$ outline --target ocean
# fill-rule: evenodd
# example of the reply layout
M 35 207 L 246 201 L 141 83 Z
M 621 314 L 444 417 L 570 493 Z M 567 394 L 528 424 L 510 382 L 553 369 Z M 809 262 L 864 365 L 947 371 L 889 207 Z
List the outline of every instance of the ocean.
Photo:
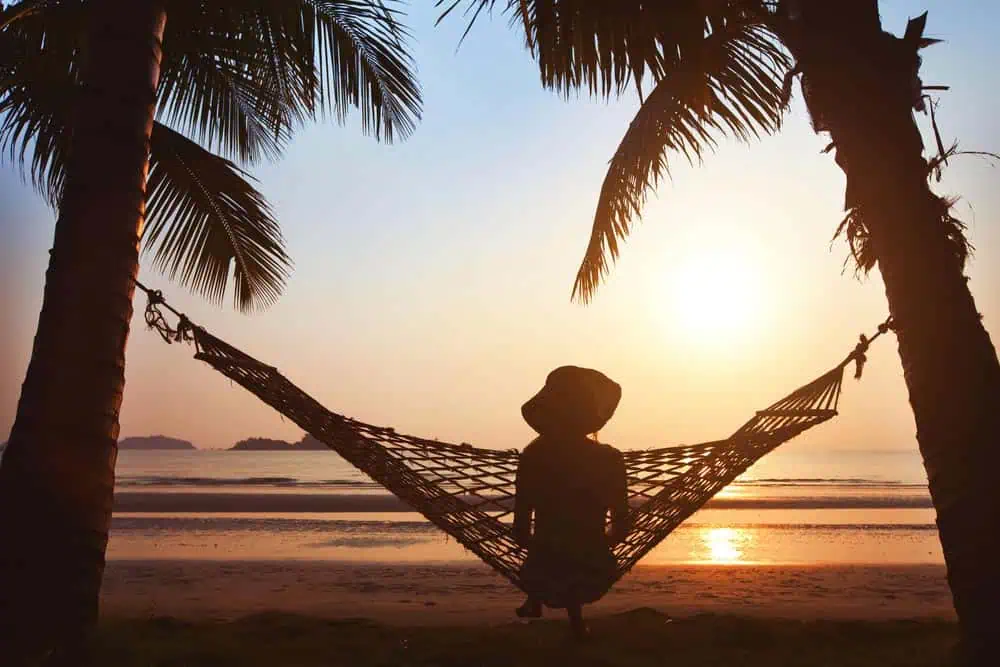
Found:
M 135 451 L 121 451 L 117 468 L 116 507 L 108 553 L 110 560 L 311 560 L 398 563 L 443 563 L 474 562 L 474 557 L 416 513 L 406 511 L 380 487 L 331 452 Z M 831 564 L 943 564 L 922 464 L 916 451 L 850 451 L 817 453 L 801 448 L 788 448 L 765 457 L 646 556 L 645 564 Z

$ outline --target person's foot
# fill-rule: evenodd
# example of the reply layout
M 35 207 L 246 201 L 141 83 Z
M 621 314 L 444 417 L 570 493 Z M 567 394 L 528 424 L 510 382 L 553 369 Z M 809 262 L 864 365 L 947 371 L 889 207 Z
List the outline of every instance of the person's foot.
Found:
M 514 611 L 519 618 L 542 618 L 542 607 L 541 603 L 529 599 Z
M 581 620 L 578 622 L 571 621 L 570 625 L 571 627 L 571 633 L 573 641 L 577 643 L 584 643 L 590 640 L 592 636 L 589 626 Z

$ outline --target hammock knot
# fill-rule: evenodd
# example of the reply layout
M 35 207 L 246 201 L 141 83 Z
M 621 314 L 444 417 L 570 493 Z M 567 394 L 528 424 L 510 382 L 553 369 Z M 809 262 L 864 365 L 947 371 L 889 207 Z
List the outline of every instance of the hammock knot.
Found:
M 856 347 L 850 358 L 855 362 L 855 379 L 860 379 L 863 373 L 863 369 L 867 361 L 866 354 L 869 348 L 871 342 L 865 334 L 861 334 L 859 338 L 859 342 Z
M 194 325 L 185 314 L 180 314 L 174 337 L 174 342 L 188 342 L 194 340 Z
M 895 322 L 891 316 L 882 323 L 878 325 L 878 331 L 879 335 L 883 335 L 890 331 L 896 331 Z
M 194 326 L 187 316 L 179 313 L 176 327 L 172 327 L 167 321 L 160 309 L 160 305 L 165 305 L 165 301 L 161 290 L 147 290 L 147 301 L 144 318 L 148 329 L 156 330 L 164 341 L 168 343 L 179 342 L 191 342 L 195 341 L 194 332 Z
M 855 379 L 861 379 L 863 373 L 863 369 L 867 361 L 867 353 L 871 344 L 879 337 L 890 331 L 896 331 L 894 319 L 891 316 L 877 326 L 877 332 L 870 338 L 864 334 L 859 335 L 859 341 L 854 350 L 845 361 L 844 366 L 854 361 L 855 365 Z

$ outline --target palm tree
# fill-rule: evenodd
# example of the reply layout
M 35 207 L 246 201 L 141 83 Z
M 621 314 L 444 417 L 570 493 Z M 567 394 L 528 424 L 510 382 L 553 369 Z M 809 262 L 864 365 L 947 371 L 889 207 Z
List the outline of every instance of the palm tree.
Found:
M 27 663 L 45 654 L 53 664 L 84 664 L 88 634 L 95 621 L 111 511 L 119 409 L 124 388 L 123 366 L 141 241 L 156 266 L 212 301 L 222 301 L 230 284 L 236 305 L 244 312 L 265 307 L 279 295 L 290 266 L 278 228 L 267 203 L 235 161 L 246 166 L 277 156 L 297 127 L 326 113 L 341 121 L 352 108 L 359 111 L 363 130 L 386 142 L 411 133 L 422 105 L 397 8 L 377 0 L 25 0 L 0 10 L 0 145 L 57 208 L 58 216 L 37 333 L 12 432 L 0 466 L 0 651 L 4 664 Z
M 590 242 L 575 282 L 573 295 L 588 302 L 618 254 L 619 244 L 639 217 L 647 194 L 667 172 L 670 153 L 679 153 L 694 163 L 724 135 L 746 140 L 779 130 L 794 78 L 798 76 L 815 131 L 829 133 L 835 158 L 847 177 L 845 217 L 837 233 L 845 234 L 861 271 L 878 267 L 884 282 L 939 527 L 953 597 L 967 647 L 975 654 L 997 656 L 995 619 L 1000 618 L 1000 570 L 993 561 L 1000 550 L 1000 486 L 992 480 L 1000 462 L 1000 364 L 963 275 L 968 249 L 961 222 L 951 215 L 951 202 L 933 193 L 928 179 L 950 155 L 937 139 L 938 156 L 928 161 L 913 112 L 927 109 L 926 93 L 919 77 L 920 51 L 938 40 L 924 38 L 926 14 L 909 22 L 901 39 L 882 29 L 877 0 L 661 0 L 508 0 L 498 5 L 524 32 L 527 44 L 538 64 L 543 85 L 565 94 L 581 88 L 606 98 L 636 84 L 643 102 L 613 156 L 599 195 Z M 496 0 L 439 0 L 444 16 L 463 5 L 473 19 L 497 6 Z

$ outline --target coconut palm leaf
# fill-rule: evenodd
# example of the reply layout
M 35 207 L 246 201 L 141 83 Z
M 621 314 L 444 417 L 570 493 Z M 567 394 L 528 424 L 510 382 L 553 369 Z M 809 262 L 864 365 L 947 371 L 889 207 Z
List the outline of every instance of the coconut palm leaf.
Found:
M 157 267 L 214 302 L 222 299 L 232 275 L 235 301 L 241 310 L 255 310 L 276 300 L 291 267 L 269 205 L 233 159 L 244 165 L 276 157 L 299 124 L 327 111 L 343 122 L 352 109 L 360 110 L 362 129 L 385 141 L 410 134 L 420 114 L 421 102 L 397 9 L 375 0 L 231 0 L 170 3 L 162 60 L 157 123 L 154 127 L 147 195 L 148 224 L 143 243 Z M 60 199 L 74 98 L 79 85 L 79 46 L 86 5 L 78 0 L 24 2 L 3 10 L 0 42 L 0 148 L 56 207 Z
M 406 46 L 407 31 L 399 22 L 399 12 L 375 0 L 234 0 L 223 3 L 206 2 L 171 5 L 165 37 L 160 89 L 160 115 L 164 120 L 209 148 L 246 163 L 277 153 L 294 128 L 328 110 L 342 123 L 352 108 L 360 111 L 362 130 L 385 142 L 410 135 L 420 116 L 422 101 Z
M 305 119 L 305 115 L 278 97 L 272 82 L 286 71 L 282 67 L 264 79 L 250 61 L 264 56 L 252 48 L 256 42 L 253 34 L 230 36 L 213 32 L 202 25 L 195 34 L 184 35 L 190 47 L 183 50 L 176 49 L 178 39 L 165 40 L 158 96 L 157 117 L 214 150 L 245 164 L 276 159 L 289 138 L 291 130 Z M 174 34 L 167 34 L 165 38 L 174 38 Z
M 410 135 L 419 119 L 422 103 L 411 59 L 406 50 L 407 33 L 393 0 L 327 0 L 204 0 L 170 4 L 164 41 L 158 101 L 158 118 L 214 151 L 245 164 L 276 158 L 295 128 L 327 111 L 342 123 L 354 108 L 360 112 L 361 130 L 387 142 Z M 77 0 L 32 3 L 37 10 L 19 23 L 18 32 L 33 38 L 47 50 L 53 49 L 75 56 L 85 18 L 85 4 Z M 4 12 L 21 8 L 24 2 Z
M 64 170 L 69 138 L 64 119 L 56 117 L 39 104 L 39 96 L 33 96 L 31 91 L 23 87 L 6 87 L 0 81 L 0 157 L 19 166 L 23 175 L 51 205 L 55 206 L 61 196 Z M 66 91 L 59 91 L 56 96 L 45 105 L 49 108 L 61 108 L 60 103 L 66 96 Z
M 331 110 L 341 120 L 352 105 L 360 109 L 363 130 L 391 142 L 396 134 L 404 138 L 411 134 L 420 116 L 421 104 L 420 92 L 412 68 L 412 62 L 403 47 L 409 32 L 398 22 L 399 12 L 380 2 L 349 2 L 342 0 L 309 0 L 314 10 L 315 30 L 319 46 L 318 66 L 315 71 L 321 108 Z
M 705 35 L 732 23 L 760 23 L 772 17 L 771 3 L 761 0 L 663 0 L 657 3 L 638 0 L 446 0 L 437 0 L 436 6 L 443 8 L 438 23 L 462 5 L 470 18 L 466 33 L 484 12 L 491 13 L 498 7 L 524 34 L 527 45 L 538 62 L 543 85 L 566 94 L 585 88 L 592 94 L 607 96 L 624 92 L 632 84 L 641 91 L 645 79 L 659 80 L 674 63 L 686 56 L 689 50 L 698 51 Z
M 235 305 L 243 312 L 271 305 L 279 297 L 291 266 L 278 225 L 265 198 L 251 185 L 248 175 L 231 162 L 210 152 L 192 140 L 158 122 L 152 131 L 150 169 L 147 185 L 147 225 L 143 238 L 144 251 L 153 252 L 154 266 L 213 302 L 221 302 L 232 274 Z
M 696 162 L 724 135 L 744 140 L 777 129 L 781 119 L 782 85 L 791 62 L 771 29 L 774 3 L 758 0 L 664 0 L 655 3 L 638 0 L 450 0 L 438 0 L 445 16 L 463 4 L 474 22 L 483 12 L 499 7 L 524 31 L 526 42 L 537 60 L 543 85 L 565 95 L 582 89 L 604 99 L 635 86 L 642 99 L 644 85 L 653 86 L 613 157 L 600 194 L 588 248 L 574 284 L 573 296 L 588 302 L 618 253 L 620 243 L 640 214 L 648 193 L 667 172 L 667 155 L 675 151 Z
M 290 132 L 307 118 L 308 110 L 302 101 L 304 84 L 293 85 L 288 82 L 298 76 L 300 54 L 304 49 L 302 36 L 294 31 L 271 29 L 276 17 L 265 14 L 275 3 L 268 0 L 236 0 L 232 2 L 204 2 L 176 3 L 170 7 L 165 35 L 158 99 L 158 118 L 211 149 L 246 164 L 276 157 L 290 136 Z M 285 2 L 284 14 L 288 13 L 301 3 Z
M 291 267 L 278 228 L 266 201 L 240 169 L 160 123 L 155 123 L 151 143 L 151 167 L 147 185 L 147 226 L 143 241 L 144 250 L 153 252 L 154 264 L 185 285 L 215 301 L 220 301 L 232 275 L 235 301 L 244 312 L 272 304 L 282 289 Z M 3 156 L 18 164 L 55 208 L 61 195 L 69 138 L 70 117 L 77 85 L 64 57 L 55 52 L 25 49 L 23 41 L 0 32 L 0 148 Z
M 57 39 L 47 42 L 53 31 L 37 31 L 30 28 L 42 25 L 34 20 L 41 14 L 50 10 L 47 4 L 38 2 L 28 11 L 24 3 L 7 8 L 5 28 L 0 29 L 0 156 L 19 167 L 23 176 L 55 207 L 61 194 L 63 173 L 70 134 L 67 128 L 76 88 L 74 59 Z
M 674 64 L 665 78 L 659 81 L 642 105 L 614 154 L 600 192 L 590 240 L 574 284 L 573 296 L 589 301 L 619 253 L 619 242 L 628 235 L 635 221 L 639 219 L 648 194 L 668 172 L 668 154 L 679 153 L 692 163 L 700 160 L 706 150 L 714 149 L 720 137 L 733 136 L 744 142 L 779 129 L 783 110 L 782 85 L 788 63 L 774 48 L 771 34 L 757 25 L 734 25 L 717 30 L 704 39 L 702 51 Z

